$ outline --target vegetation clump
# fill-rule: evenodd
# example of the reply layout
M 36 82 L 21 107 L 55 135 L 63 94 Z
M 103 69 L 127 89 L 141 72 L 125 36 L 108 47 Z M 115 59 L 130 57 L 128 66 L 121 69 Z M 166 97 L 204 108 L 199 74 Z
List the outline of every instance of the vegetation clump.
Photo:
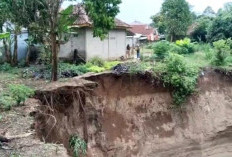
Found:
M 169 86 L 173 87 L 173 94 L 174 104 L 179 105 L 183 104 L 188 96 L 192 94 L 195 90 L 195 88 L 197 81 L 199 71 L 195 66 L 187 64 L 185 61 L 183 56 L 176 54 L 172 53 L 169 57 L 166 58 L 163 71 L 162 79 L 166 85 L 171 85 Z
M 230 54 L 232 52 L 230 48 L 230 45 L 226 43 L 228 42 L 225 40 L 220 40 L 218 41 L 213 43 L 213 44 L 215 48 L 215 52 L 216 50 L 215 56 L 213 62 L 213 64 L 217 66 L 221 66 L 226 64 L 226 59 Z
M 10 84 L 6 90 L 0 94 L 0 108 L 4 109 L 5 110 L 10 110 L 13 106 L 17 106 L 24 103 L 26 100 L 28 98 L 34 95 L 34 90 L 24 85 L 12 84 Z
M 85 141 L 76 135 L 73 135 L 69 140 L 69 145 L 70 147 L 73 151 L 73 157 L 79 157 L 86 154 L 87 150 L 87 145 Z

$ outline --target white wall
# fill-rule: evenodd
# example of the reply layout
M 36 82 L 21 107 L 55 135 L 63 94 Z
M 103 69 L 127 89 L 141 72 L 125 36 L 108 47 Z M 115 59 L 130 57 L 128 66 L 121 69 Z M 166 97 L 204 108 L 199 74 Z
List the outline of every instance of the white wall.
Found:
M 122 56 L 125 56 L 126 50 L 126 31 L 124 30 L 113 30 L 109 32 L 109 35 L 105 40 L 101 41 L 100 38 L 93 38 L 93 34 L 91 29 L 88 29 L 86 33 L 86 42 L 87 48 L 86 50 L 87 58 L 85 59 L 89 60 L 94 57 L 99 57 L 106 60 L 111 60 L 118 59 Z
M 59 58 L 70 58 L 70 60 L 73 56 L 73 52 L 76 48 L 78 51 L 80 55 L 80 53 L 86 58 L 84 59 L 89 60 L 94 57 L 99 57 L 105 60 L 111 60 L 118 59 L 122 56 L 125 56 L 126 52 L 126 30 L 113 30 L 109 32 L 109 35 L 105 40 L 101 41 L 100 38 L 96 37 L 94 39 L 92 29 L 88 28 L 79 31 L 79 33 L 78 37 L 73 37 L 66 43 L 60 46 Z
M 76 48 L 78 50 L 78 54 L 79 54 L 83 57 L 85 58 L 86 46 L 86 33 L 85 29 L 81 29 L 78 31 L 78 35 L 76 38 L 73 34 L 72 36 L 67 43 L 61 45 L 60 47 L 59 58 L 68 58 L 72 59 L 73 57 L 73 53 Z

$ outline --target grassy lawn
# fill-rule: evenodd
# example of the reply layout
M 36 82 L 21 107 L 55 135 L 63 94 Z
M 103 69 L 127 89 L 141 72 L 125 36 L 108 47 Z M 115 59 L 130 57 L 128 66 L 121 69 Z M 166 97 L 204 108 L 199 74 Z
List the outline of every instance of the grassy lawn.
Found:
M 200 68 L 202 68 L 210 66 L 210 61 L 211 63 L 210 59 L 207 59 L 207 57 L 205 53 L 203 52 L 195 52 L 195 53 L 187 55 L 184 56 L 187 63 L 188 63 L 198 66 Z

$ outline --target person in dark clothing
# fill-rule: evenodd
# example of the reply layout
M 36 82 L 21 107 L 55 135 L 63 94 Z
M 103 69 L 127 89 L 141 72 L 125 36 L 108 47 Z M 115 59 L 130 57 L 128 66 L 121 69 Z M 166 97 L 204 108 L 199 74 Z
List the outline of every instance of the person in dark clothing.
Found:
M 126 50 L 127 48 L 126 53 L 126 57 L 127 59 L 130 58 L 130 52 L 131 48 L 129 44 L 128 43 Z
M 137 57 L 138 60 L 140 57 L 140 46 L 138 44 L 136 47 Z

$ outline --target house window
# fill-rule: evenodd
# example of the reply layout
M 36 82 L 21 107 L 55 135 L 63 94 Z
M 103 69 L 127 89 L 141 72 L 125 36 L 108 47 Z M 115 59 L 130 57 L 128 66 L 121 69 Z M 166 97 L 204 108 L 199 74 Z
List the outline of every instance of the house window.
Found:
M 77 38 L 78 36 L 78 34 L 75 34 L 72 36 Z

